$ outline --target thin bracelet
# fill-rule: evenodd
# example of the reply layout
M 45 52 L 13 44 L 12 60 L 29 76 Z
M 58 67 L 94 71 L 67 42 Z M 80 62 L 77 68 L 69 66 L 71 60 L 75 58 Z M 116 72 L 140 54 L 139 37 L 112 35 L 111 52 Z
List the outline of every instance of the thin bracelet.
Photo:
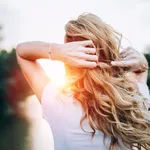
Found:
M 51 51 L 52 43 L 50 43 L 48 50 L 49 59 L 51 60 Z

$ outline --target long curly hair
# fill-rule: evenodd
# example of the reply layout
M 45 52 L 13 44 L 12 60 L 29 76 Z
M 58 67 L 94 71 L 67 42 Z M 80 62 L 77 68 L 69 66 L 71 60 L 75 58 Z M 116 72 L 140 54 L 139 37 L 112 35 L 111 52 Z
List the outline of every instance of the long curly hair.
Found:
M 150 149 L 150 120 L 145 117 L 148 112 L 145 108 L 143 104 L 145 100 L 140 94 L 136 83 L 134 79 L 129 76 L 127 72 L 123 69 L 118 67 L 111 67 L 111 61 L 115 60 L 119 60 L 119 53 L 121 42 L 122 35 L 115 31 L 112 27 L 105 23 L 98 17 L 92 14 L 81 14 L 76 20 L 72 20 L 67 23 L 65 27 L 66 34 L 65 39 L 66 42 L 69 42 L 85 40 L 92 40 L 96 48 L 96 53 L 99 59 L 96 68 L 90 69 L 84 68 L 82 69 L 74 68 L 68 65 L 65 65 L 66 69 L 67 83 L 65 90 L 70 89 L 73 93 L 75 99 L 80 102 L 84 111 L 84 115 L 81 119 L 80 125 L 84 131 L 82 124 L 85 119 L 88 119 L 89 124 L 93 130 L 92 137 L 95 135 L 96 130 L 101 130 L 104 134 L 104 138 L 109 135 L 111 138 L 111 142 L 108 150 L 116 150 L 119 145 L 119 138 L 126 147 L 132 148 L 132 146 L 139 148 L 142 147 L 148 150 Z

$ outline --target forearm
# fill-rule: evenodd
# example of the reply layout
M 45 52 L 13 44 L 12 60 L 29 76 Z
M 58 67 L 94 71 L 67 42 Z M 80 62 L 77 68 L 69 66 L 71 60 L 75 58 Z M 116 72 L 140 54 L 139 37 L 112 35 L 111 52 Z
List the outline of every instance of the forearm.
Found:
M 86 40 L 88 41 L 82 41 L 70 42 L 63 44 L 52 43 L 52 44 L 44 42 L 28 42 L 19 44 L 16 49 L 17 56 L 22 57 L 20 58 L 25 59 L 30 61 L 34 61 L 41 58 L 49 58 L 49 55 L 51 59 L 51 60 L 55 60 L 65 62 L 63 63 L 68 64 L 71 66 L 83 68 L 92 68 L 97 66 L 98 56 L 94 55 L 96 54 L 96 50 L 93 45 L 94 45 L 92 41 L 90 40 Z M 49 54 L 50 51 L 50 55 Z
M 52 44 L 45 42 L 39 42 L 36 41 L 32 42 L 27 42 L 19 44 L 16 49 L 17 53 L 21 58 L 29 60 L 34 61 L 38 59 L 48 59 L 49 57 L 49 51 L 51 48 L 51 51 L 58 51 L 57 44 L 53 44 L 53 46 L 50 45 Z M 53 56 L 52 59 L 55 60 L 56 58 L 56 56 L 52 55 Z

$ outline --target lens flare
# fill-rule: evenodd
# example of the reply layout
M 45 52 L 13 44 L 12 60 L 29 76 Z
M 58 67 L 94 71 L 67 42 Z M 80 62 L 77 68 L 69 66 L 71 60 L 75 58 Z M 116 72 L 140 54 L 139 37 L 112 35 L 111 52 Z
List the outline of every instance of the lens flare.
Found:
M 46 73 L 53 83 L 54 84 L 58 87 L 62 86 L 61 87 L 65 84 L 65 71 L 64 64 L 61 62 L 56 61 L 44 60 L 40 60 L 40 63 L 43 69 L 44 69 Z

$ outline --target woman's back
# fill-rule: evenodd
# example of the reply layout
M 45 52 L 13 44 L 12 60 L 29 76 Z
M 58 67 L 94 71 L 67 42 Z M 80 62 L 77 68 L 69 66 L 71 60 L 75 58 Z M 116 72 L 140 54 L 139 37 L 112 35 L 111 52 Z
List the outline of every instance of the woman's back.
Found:
M 97 130 L 95 134 L 93 140 L 92 138 L 92 134 L 89 132 L 93 132 L 91 128 L 88 123 L 87 118 L 83 123 L 83 128 L 85 131 L 82 130 L 80 125 L 80 121 L 83 115 L 82 108 L 79 103 L 78 101 L 74 101 L 72 97 L 65 96 L 63 95 L 60 100 L 56 98 L 57 93 L 57 89 L 51 84 L 49 84 L 45 87 L 42 98 L 42 103 L 43 115 L 45 119 L 49 124 L 51 128 L 53 133 L 55 146 L 55 150 L 108 150 L 110 143 L 110 137 L 106 137 L 104 146 L 104 134 L 100 131 Z M 128 149 L 123 146 L 120 150 L 124 150 Z

